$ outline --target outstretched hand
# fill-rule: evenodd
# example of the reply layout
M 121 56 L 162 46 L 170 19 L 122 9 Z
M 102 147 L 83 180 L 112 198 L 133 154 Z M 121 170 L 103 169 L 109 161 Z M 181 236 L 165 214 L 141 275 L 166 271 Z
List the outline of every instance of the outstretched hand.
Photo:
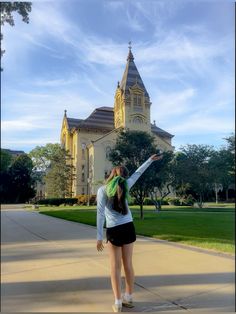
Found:
M 97 240 L 97 250 L 99 251 L 103 251 L 104 247 L 103 242 L 102 240 Z
M 161 155 L 159 155 L 155 154 L 150 157 L 153 161 L 161 160 L 163 157 L 162 153 Z

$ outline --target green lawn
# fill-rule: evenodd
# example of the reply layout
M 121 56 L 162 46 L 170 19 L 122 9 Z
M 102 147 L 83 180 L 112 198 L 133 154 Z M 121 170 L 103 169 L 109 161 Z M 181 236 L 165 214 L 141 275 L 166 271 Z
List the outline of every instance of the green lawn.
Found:
M 189 207 L 186 208 L 180 207 L 163 206 L 163 210 L 159 214 L 155 213 L 152 206 L 146 206 L 144 210 L 144 220 L 140 220 L 139 215 L 139 208 L 136 206 L 130 206 L 133 213 L 135 227 L 138 234 L 171 241 L 183 243 L 214 250 L 234 254 L 234 227 L 235 211 L 231 204 L 231 207 L 222 207 L 198 209 Z M 65 208 L 51 207 L 40 207 L 40 213 L 60 218 L 96 226 L 96 207 L 94 206 L 88 207 L 84 206 L 82 207 L 69 207 Z

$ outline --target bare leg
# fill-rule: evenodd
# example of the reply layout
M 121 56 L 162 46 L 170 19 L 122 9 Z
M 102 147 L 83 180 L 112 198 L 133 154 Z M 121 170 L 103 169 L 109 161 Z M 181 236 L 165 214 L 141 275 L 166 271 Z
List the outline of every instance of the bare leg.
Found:
M 109 253 L 110 257 L 111 267 L 111 282 L 114 295 L 115 299 L 121 299 L 121 260 L 122 254 L 121 247 L 119 247 L 112 245 L 109 241 L 108 243 Z
M 126 290 L 124 291 L 128 294 L 132 294 L 133 293 L 134 283 L 134 271 L 132 261 L 133 249 L 134 243 L 130 243 L 132 244 L 123 245 L 122 248 L 122 257 L 125 274 Z

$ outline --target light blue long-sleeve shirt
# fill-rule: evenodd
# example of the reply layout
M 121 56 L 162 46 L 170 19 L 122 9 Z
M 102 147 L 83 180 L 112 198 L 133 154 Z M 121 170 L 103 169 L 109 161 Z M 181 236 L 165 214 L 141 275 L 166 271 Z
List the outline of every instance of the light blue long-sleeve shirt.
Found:
M 98 189 L 97 194 L 97 240 L 103 240 L 103 226 L 106 219 L 106 227 L 108 228 L 128 223 L 133 221 L 132 215 L 130 209 L 128 208 L 128 214 L 124 215 L 112 209 L 110 203 L 109 205 L 108 198 L 106 192 L 106 186 L 104 185 Z M 150 158 L 145 162 L 127 179 L 128 189 L 130 190 L 131 188 L 150 165 L 154 161 Z M 127 206 L 128 207 L 128 203 Z

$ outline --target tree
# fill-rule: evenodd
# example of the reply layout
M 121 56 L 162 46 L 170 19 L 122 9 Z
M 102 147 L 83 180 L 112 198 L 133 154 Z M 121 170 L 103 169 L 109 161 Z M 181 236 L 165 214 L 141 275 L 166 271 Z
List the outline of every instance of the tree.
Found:
M 219 150 L 214 152 L 212 156 L 209 161 L 209 166 L 210 164 L 213 180 L 213 187 L 215 191 L 216 199 L 216 204 L 218 201 L 218 193 L 220 189 L 224 190 L 225 192 L 226 201 L 228 201 L 228 191 L 231 185 L 234 184 L 235 172 L 235 137 L 236 136 L 232 135 L 225 139 L 227 142 L 226 146 L 224 146 Z
M 1 203 L 5 203 L 8 202 L 9 198 L 9 188 L 11 181 L 9 173 L 9 168 L 12 162 L 12 156 L 6 151 L 2 149 L 1 150 L 1 160 L 0 179 L 0 191 Z
M 6 23 L 7 23 L 12 26 L 14 26 L 14 19 L 12 13 L 15 12 L 22 16 L 22 21 L 26 23 L 29 23 L 29 12 L 31 12 L 31 8 L 32 4 L 31 2 L 2 2 L 0 3 L 1 13 L 1 26 L 2 26 Z M 1 59 L 5 52 L 6 51 L 1 49 Z M 3 39 L 3 35 L 1 32 L 1 42 Z
M 181 191 L 187 193 L 190 189 L 199 206 L 202 207 L 204 198 L 211 189 L 212 185 L 212 174 L 211 170 L 209 166 L 209 160 L 213 154 L 213 147 L 208 145 L 197 145 L 188 145 L 180 148 L 181 152 L 177 156 L 175 163 L 175 180 L 174 182 L 176 191 L 180 190 Z
M 19 203 L 23 203 L 27 201 L 35 195 L 35 191 L 33 187 L 34 183 L 32 176 L 32 172 L 33 166 L 31 159 L 26 154 L 22 154 L 14 159 L 9 169 L 8 174 L 8 186 L 7 195 L 8 199 L 6 201 L 10 202 Z
M 1 149 L 1 171 L 7 171 L 12 161 L 12 157 L 11 154 L 10 154 L 5 150 Z
M 72 182 L 74 178 L 74 168 L 72 165 L 72 159 L 68 152 L 64 149 L 58 144 L 52 144 L 50 143 L 45 146 L 38 146 L 30 152 L 30 156 L 32 159 L 34 166 L 34 171 L 39 172 L 43 175 L 43 180 L 46 185 L 46 193 L 48 197 L 59 197 L 63 198 L 67 196 L 72 197 Z
M 173 163 L 173 159 L 174 157 L 173 152 L 169 151 L 167 152 L 163 152 L 163 158 L 158 162 L 156 162 L 152 164 L 148 174 L 151 185 L 150 186 L 150 192 L 151 198 L 158 212 L 159 210 L 160 212 L 161 208 L 162 202 L 165 197 L 171 193 L 171 188 L 173 185 L 174 180 Z M 160 197 L 157 197 L 159 193 Z
M 153 154 L 156 152 L 156 147 L 154 143 L 154 138 L 146 132 L 138 131 L 128 131 L 126 130 L 121 132 L 118 136 L 116 143 L 114 147 L 111 151 L 109 157 L 114 166 L 122 164 L 127 167 L 131 175 L 144 161 L 145 161 Z M 137 181 L 130 191 L 131 195 L 133 195 L 138 203 L 140 207 L 140 216 L 143 220 L 143 205 L 144 197 L 148 196 L 148 194 L 152 186 L 150 178 L 150 169 L 148 169 Z

